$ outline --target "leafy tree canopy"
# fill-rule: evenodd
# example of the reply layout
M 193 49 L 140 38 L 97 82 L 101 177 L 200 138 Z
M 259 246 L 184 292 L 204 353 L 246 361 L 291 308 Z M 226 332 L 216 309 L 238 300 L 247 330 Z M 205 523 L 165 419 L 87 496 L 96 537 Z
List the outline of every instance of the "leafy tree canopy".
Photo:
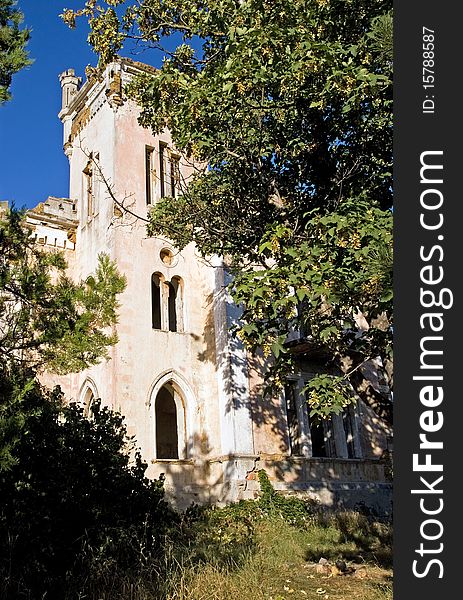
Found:
M 17 9 L 15 0 L 0 0 L 0 105 L 11 98 L 9 90 L 13 75 L 23 68 L 32 63 L 25 48 L 30 36 L 30 29 L 19 29 L 23 19 L 23 14 Z
M 72 27 L 80 15 L 88 18 L 91 28 L 89 40 L 99 54 L 101 65 L 111 60 L 129 37 L 141 46 L 164 52 L 163 67 L 155 74 L 139 76 L 126 91 L 141 106 L 140 123 L 157 133 L 167 126 L 178 149 L 202 167 L 179 197 L 163 199 L 151 212 L 150 233 L 167 235 L 181 248 L 193 240 L 203 255 L 223 254 L 235 272 L 232 294 L 244 307 L 240 336 L 251 350 L 264 346 L 273 357 L 273 375 L 295 368 L 304 356 L 303 345 L 293 349 L 287 339 L 291 330 L 303 331 L 313 347 L 322 348 L 333 371 L 312 381 L 309 398 L 314 415 L 325 416 L 351 401 L 348 382 L 385 417 L 390 417 L 390 397 L 364 379 L 364 366 L 374 358 L 390 384 L 392 313 L 391 271 L 392 183 L 392 22 L 388 0 L 141 0 L 88 0 L 78 11 L 64 10 L 63 19 Z M 164 38 L 175 34 L 182 37 L 174 52 L 163 49 Z

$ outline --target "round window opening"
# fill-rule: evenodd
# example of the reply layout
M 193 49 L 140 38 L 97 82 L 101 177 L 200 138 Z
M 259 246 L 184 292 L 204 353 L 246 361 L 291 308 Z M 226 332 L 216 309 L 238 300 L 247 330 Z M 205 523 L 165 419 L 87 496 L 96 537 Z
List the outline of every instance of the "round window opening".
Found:
M 165 248 L 161 250 L 160 255 L 161 261 L 167 266 L 173 266 L 174 260 L 174 255 L 172 251 L 167 248 Z

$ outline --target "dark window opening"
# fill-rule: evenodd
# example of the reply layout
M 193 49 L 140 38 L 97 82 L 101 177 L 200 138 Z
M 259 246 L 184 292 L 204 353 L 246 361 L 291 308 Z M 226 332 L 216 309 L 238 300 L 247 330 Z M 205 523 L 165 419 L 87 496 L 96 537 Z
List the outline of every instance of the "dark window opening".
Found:
M 345 433 L 348 456 L 348 458 L 355 458 L 354 435 L 353 423 L 353 419 L 352 414 L 349 407 L 343 412 L 342 417 L 343 425 Z
M 298 302 L 297 307 L 299 334 L 301 338 L 306 338 L 310 336 L 310 328 L 307 321 L 309 313 L 310 308 L 309 304 L 307 300 L 302 301 Z
M 160 187 L 161 197 L 175 197 L 179 194 L 180 186 L 180 158 L 172 153 L 164 142 L 160 142 L 159 147 L 160 173 Z
M 160 168 L 160 191 L 161 199 L 169 195 L 167 192 L 166 185 L 167 163 L 167 144 L 160 142 L 159 146 Z
M 177 297 L 178 285 L 174 279 L 172 281 L 167 283 L 168 291 L 168 317 L 169 331 L 174 332 L 178 331 L 177 308 Z
M 180 175 L 179 158 L 177 157 L 171 156 L 170 163 L 170 176 L 171 196 L 175 198 L 179 194 L 180 180 Z
M 156 457 L 159 459 L 179 459 L 178 444 L 178 435 L 177 412 L 172 388 L 169 386 L 163 386 L 156 397 L 155 409 L 156 419 Z
M 295 383 L 288 383 L 285 387 L 285 397 L 288 428 L 288 432 L 290 451 L 292 455 L 301 455 L 300 436 L 300 426 L 297 411 L 297 389 Z
M 162 310 L 161 297 L 161 282 L 159 276 L 153 273 L 151 280 L 152 311 L 152 329 L 161 329 L 161 314 Z
M 315 424 L 311 423 L 310 430 L 311 434 L 312 450 L 312 457 L 327 457 L 327 448 L 326 448 L 324 431 L 322 422 Z
M 163 263 L 168 266 L 171 266 L 173 262 L 174 258 L 173 252 L 166 248 L 161 250 L 160 254 L 160 258 Z
M 310 427 L 312 444 L 312 457 L 334 457 L 336 454 L 334 444 L 333 426 L 331 419 L 328 419 L 323 421 L 310 423 Z
M 87 418 L 91 419 L 93 418 L 92 405 L 95 401 L 95 396 L 93 391 L 89 388 L 88 388 L 85 393 L 83 401 L 84 403 L 84 414 Z

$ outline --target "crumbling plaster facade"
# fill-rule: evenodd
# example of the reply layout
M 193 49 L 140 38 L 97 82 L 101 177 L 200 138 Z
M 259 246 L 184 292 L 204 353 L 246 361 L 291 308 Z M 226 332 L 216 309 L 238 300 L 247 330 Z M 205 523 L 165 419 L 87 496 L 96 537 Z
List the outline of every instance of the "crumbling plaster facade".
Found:
M 67 397 L 87 404 L 95 398 L 125 414 L 129 434 L 134 435 L 149 466 L 147 474 L 153 478 L 165 473 L 167 493 L 181 506 L 191 502 L 223 502 L 256 495 L 257 490 L 256 471 L 265 467 L 277 489 L 298 490 L 314 495 L 327 505 L 340 504 L 351 507 L 360 502 L 387 513 L 390 509 L 390 484 L 386 481 L 384 463 L 381 458 L 389 431 L 366 406 L 357 406 L 351 416 L 350 456 L 341 416 L 329 431 L 332 436 L 330 456 L 315 458 L 305 403 L 296 397 L 297 407 L 291 407 L 284 395 L 266 404 L 260 400 L 263 365 L 247 356 L 240 344 L 229 335 L 229 327 L 239 316 L 226 291 L 227 272 L 217 256 L 208 261 L 199 258 L 192 244 L 179 253 L 166 238 L 147 237 L 145 223 L 133 215 L 146 218 L 150 205 L 166 192 L 161 187 L 161 179 L 174 187 L 174 178 L 167 182 L 160 162 L 163 152 L 169 153 L 171 178 L 179 175 L 187 182 L 195 168 L 175 152 L 167 130 L 157 137 L 137 123 L 138 108 L 124 96 L 124 85 L 139 71 L 152 69 L 128 59 L 118 59 L 103 71 L 94 73 L 83 85 L 72 69 L 61 74 L 62 108 L 59 116 L 64 127 L 64 150 L 70 162 L 70 199 L 50 198 L 28 214 L 28 220 L 38 243 L 65 249 L 72 278 L 84 278 L 95 269 L 99 252 L 107 253 L 127 279 L 127 286 L 120 298 L 118 344 L 110 350 L 111 359 L 78 374 L 61 377 L 44 375 L 47 384 L 60 384 Z M 298 449 L 290 438 L 289 411 L 294 409 L 297 420 Z M 305 376 L 302 370 L 290 384 L 301 387 Z

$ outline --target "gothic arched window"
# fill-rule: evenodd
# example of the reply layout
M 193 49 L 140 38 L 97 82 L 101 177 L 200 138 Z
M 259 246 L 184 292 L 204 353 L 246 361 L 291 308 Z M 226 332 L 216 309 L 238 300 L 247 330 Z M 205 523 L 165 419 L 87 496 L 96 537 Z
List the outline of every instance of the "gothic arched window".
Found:
M 93 416 L 91 408 L 95 400 L 99 399 L 99 395 L 94 382 L 87 378 L 85 382 L 81 389 L 80 398 L 81 403 L 83 407 L 83 412 L 84 416 L 91 419 Z
M 185 417 L 183 403 L 180 395 L 174 387 L 169 382 L 161 388 L 157 394 L 155 402 L 156 453 L 156 459 L 178 459 L 184 457 L 185 431 Z
M 93 403 L 95 400 L 95 396 L 93 391 L 89 388 L 88 388 L 84 396 L 83 403 L 84 401 L 84 415 L 87 417 L 91 417 L 91 407 Z

